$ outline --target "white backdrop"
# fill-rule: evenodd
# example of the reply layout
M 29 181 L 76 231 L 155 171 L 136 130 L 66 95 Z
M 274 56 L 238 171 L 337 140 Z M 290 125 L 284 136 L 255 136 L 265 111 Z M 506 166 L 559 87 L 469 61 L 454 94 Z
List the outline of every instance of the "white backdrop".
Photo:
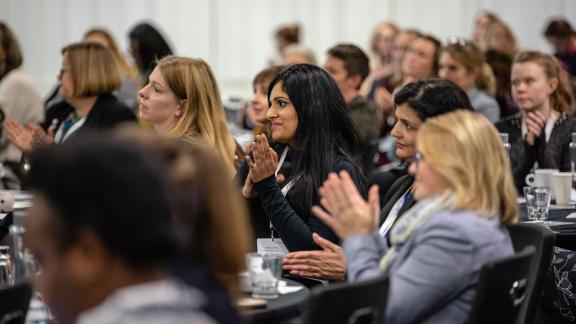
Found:
M 30 73 L 45 94 L 55 83 L 56 75 L 61 63 L 60 50 L 63 46 L 79 40 L 87 29 L 93 26 L 104 26 L 113 33 L 122 49 L 127 52 L 127 33 L 132 26 L 143 20 L 151 22 L 163 32 L 178 55 L 204 58 L 213 68 L 224 96 L 234 95 L 251 96 L 251 78 L 265 66 L 267 60 L 273 53 L 273 30 L 280 24 L 298 22 L 303 28 L 303 43 L 314 49 L 321 63 L 324 59 L 326 50 L 337 42 L 353 42 L 366 49 L 373 27 L 383 20 L 391 20 L 403 27 L 414 27 L 431 33 L 444 40 L 450 36 L 470 36 L 474 17 L 480 9 L 494 10 L 507 22 L 516 34 L 521 48 L 531 48 L 550 51 L 541 34 L 547 20 L 552 16 L 564 15 L 576 26 L 576 0 L 570 0 L 202 0 L 0 0 L 0 19 L 8 23 L 19 38 L 25 57 L 24 69 Z

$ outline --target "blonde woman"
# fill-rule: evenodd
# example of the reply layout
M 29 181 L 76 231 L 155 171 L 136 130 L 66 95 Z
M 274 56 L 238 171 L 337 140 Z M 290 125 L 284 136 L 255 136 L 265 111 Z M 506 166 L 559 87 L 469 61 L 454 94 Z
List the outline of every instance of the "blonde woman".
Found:
M 516 222 L 517 213 L 516 193 L 507 157 L 496 129 L 487 119 L 479 114 L 462 110 L 426 120 L 417 135 L 417 150 L 409 172 L 415 176 L 414 195 L 417 202 L 392 229 L 389 247 L 374 227 L 379 210 L 377 186 L 371 189 L 368 202 L 364 201 L 355 189 L 347 173 L 331 174 L 320 190 L 322 204 L 328 213 L 316 205 L 312 211 L 333 229 L 342 239 L 347 262 L 348 280 L 357 281 L 384 273 L 390 276 L 390 288 L 386 310 L 386 323 L 413 323 L 420 322 L 461 323 L 466 321 L 475 293 L 479 270 L 485 263 L 512 255 L 514 251 L 509 235 L 502 225 Z
M 484 53 L 472 42 L 461 38 L 455 38 L 450 40 L 448 44 L 442 48 L 439 60 L 439 77 L 452 81 L 460 87 L 466 92 L 475 111 L 481 113 L 494 123 L 500 119 L 500 108 L 497 102 L 493 97 L 495 90 L 495 78 L 489 65 L 485 63 Z
M 55 105 L 47 112 L 50 127 L 45 130 L 36 125 L 29 125 L 25 127 L 13 120 L 7 120 L 4 124 L 4 128 L 10 141 L 18 147 L 22 152 L 30 152 L 38 143 L 61 143 L 78 134 L 88 133 L 113 127 L 120 123 L 128 121 L 135 121 L 135 117 L 131 110 L 111 93 L 121 87 L 121 76 L 110 51 L 101 44 L 83 42 L 70 45 L 62 49 L 63 60 L 58 78 L 60 82 L 59 95 L 66 100 Z
M 511 58 L 515 56 L 518 50 L 518 46 L 516 38 L 514 34 L 508 25 L 503 21 L 499 19 L 491 21 L 487 24 L 483 43 L 485 52 L 491 50 L 504 54 Z
M 203 60 L 173 56 L 169 56 L 160 60 L 150 75 L 148 84 L 141 89 L 139 93 L 141 100 L 139 113 L 141 119 L 151 123 L 159 134 L 172 138 L 181 138 L 186 141 L 193 142 L 200 140 L 216 148 L 223 160 L 228 174 L 232 177 L 236 171 L 235 161 L 240 162 L 243 156 L 228 128 L 217 84 L 210 68 Z

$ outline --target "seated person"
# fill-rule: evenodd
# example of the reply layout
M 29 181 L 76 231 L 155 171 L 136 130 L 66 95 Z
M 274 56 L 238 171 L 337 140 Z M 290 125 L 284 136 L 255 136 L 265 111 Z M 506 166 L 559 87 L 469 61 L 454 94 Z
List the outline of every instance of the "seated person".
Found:
M 205 301 L 202 293 L 167 276 L 166 264 L 174 255 L 176 246 L 168 195 L 161 178 L 160 164 L 143 156 L 140 150 L 127 143 L 114 143 L 104 137 L 99 139 L 71 140 L 66 144 L 38 149 L 32 154 L 29 184 L 34 193 L 34 203 L 25 220 L 25 241 L 41 269 L 36 281 L 38 290 L 43 294 L 52 312 L 60 323 L 214 323 L 200 309 Z
M 392 229 L 388 245 L 374 225 L 379 215 L 378 190 L 376 185 L 370 189 L 368 202 L 364 201 L 355 188 L 347 173 L 331 174 L 320 190 L 323 209 L 318 206 L 313 207 L 314 214 L 328 224 L 343 241 L 343 249 L 347 259 L 348 281 L 359 281 L 385 274 L 391 279 L 385 315 L 386 323 L 462 323 L 466 321 L 474 299 L 479 271 L 485 263 L 513 255 L 514 251 L 510 237 L 503 225 L 515 222 L 518 210 L 514 185 L 507 155 L 495 128 L 484 116 L 468 111 L 458 111 L 429 119 L 421 128 L 417 135 L 417 150 L 409 171 L 415 177 L 414 196 L 418 203 L 406 213 Z
M 364 96 L 360 95 L 360 87 L 368 75 L 370 70 L 368 57 L 361 49 L 354 45 L 350 44 L 339 44 L 328 50 L 328 55 L 324 65 L 325 69 L 335 80 L 345 100 L 348 107 L 348 113 L 360 138 L 360 156 L 363 169 L 366 174 L 370 173 L 374 166 L 374 160 L 378 147 L 378 140 L 380 136 L 380 129 L 382 125 L 382 116 L 374 104 Z
M 573 114 L 575 101 L 570 89 L 567 74 L 562 68 L 557 60 L 551 55 L 533 51 L 526 51 L 518 54 L 514 60 L 511 77 L 512 83 L 512 95 L 521 112 L 495 124 L 500 133 L 509 133 L 510 151 L 510 157 L 517 191 L 522 192 L 526 175 L 534 168 L 558 169 L 562 171 L 571 171 L 569 144 L 571 140 L 571 133 L 576 132 L 576 118 Z
M 440 79 L 430 79 L 406 85 L 395 95 L 396 115 L 398 121 L 390 133 L 397 139 L 396 154 L 407 165 L 411 163 L 415 152 L 415 139 L 422 124 L 429 118 L 451 112 L 457 109 L 472 109 L 466 93 L 452 82 Z M 298 252 L 288 254 L 284 261 L 284 268 L 294 275 L 307 276 L 332 280 L 345 280 L 345 262 L 343 254 L 339 247 L 323 239 L 315 233 L 313 239 L 324 250 L 320 251 Z M 413 176 L 405 174 L 395 181 L 381 201 L 382 209 L 378 223 L 382 236 L 386 236 L 394 223 L 401 219 L 403 213 L 416 203 L 412 195 L 414 180 Z

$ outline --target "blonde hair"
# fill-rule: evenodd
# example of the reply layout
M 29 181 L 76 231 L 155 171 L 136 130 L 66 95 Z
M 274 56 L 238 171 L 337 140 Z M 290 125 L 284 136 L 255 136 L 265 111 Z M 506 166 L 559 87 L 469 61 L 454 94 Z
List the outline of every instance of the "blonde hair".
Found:
M 182 114 L 171 129 L 166 133 L 170 137 L 184 138 L 189 141 L 195 141 L 200 139 L 216 148 L 223 160 L 228 173 L 231 177 L 235 172 L 234 161 L 234 153 L 236 149 L 236 143 L 229 130 L 216 81 L 210 68 L 203 60 L 173 56 L 168 56 L 157 62 L 157 67 L 170 88 L 179 99 L 185 100 Z
M 558 80 L 558 85 L 555 91 L 549 96 L 551 108 L 557 111 L 572 114 L 575 108 L 575 100 L 571 88 L 567 72 L 563 69 L 561 64 L 554 56 L 536 51 L 526 51 L 518 53 L 514 60 L 513 64 L 532 62 L 540 66 L 549 80 L 554 78 Z
M 73 81 L 74 90 L 72 95 L 78 97 L 84 97 L 95 96 L 114 91 L 120 88 L 122 83 L 120 72 L 112 54 L 109 49 L 100 44 L 84 42 L 69 45 L 62 49 L 62 53 L 70 68 L 69 72 Z
M 499 19 L 489 22 L 484 37 L 484 43 L 486 47 L 484 50 L 486 51 L 491 49 L 491 44 L 495 34 L 498 28 L 502 28 L 502 30 L 506 39 L 507 49 L 503 54 L 505 54 L 512 58 L 515 56 L 518 50 L 517 41 L 511 29 L 506 23 Z
M 476 73 L 477 75 L 475 82 L 475 86 L 493 96 L 494 96 L 496 89 L 496 81 L 491 67 L 486 63 L 484 54 L 480 48 L 472 42 L 464 39 L 456 39 L 449 41 L 448 45 L 447 45 L 442 48 L 442 52 L 446 52 L 455 60 L 464 66 L 468 73 Z
M 373 57 L 377 57 L 381 54 L 378 53 L 378 43 L 380 36 L 380 34 L 382 30 L 387 28 L 392 30 L 393 31 L 395 35 L 399 34 L 400 30 L 398 26 L 392 22 L 382 22 L 375 27 L 372 33 L 370 44 L 370 53 Z
M 106 42 L 106 46 L 111 52 L 120 70 L 121 74 L 135 80 L 136 78 L 136 74 L 134 70 L 130 66 L 120 51 L 114 39 L 110 33 L 106 29 L 100 28 L 90 28 L 84 35 L 84 39 L 86 39 L 92 35 L 98 35 L 104 38 Z
M 417 144 L 423 158 L 427 162 L 448 181 L 449 191 L 456 197 L 452 206 L 456 209 L 466 209 L 473 210 L 483 216 L 488 217 L 499 215 L 502 224 L 508 224 L 516 222 L 518 210 L 517 203 L 517 193 L 514 183 L 508 156 L 501 142 L 497 131 L 490 121 L 480 114 L 470 111 L 460 110 L 428 119 L 417 133 Z

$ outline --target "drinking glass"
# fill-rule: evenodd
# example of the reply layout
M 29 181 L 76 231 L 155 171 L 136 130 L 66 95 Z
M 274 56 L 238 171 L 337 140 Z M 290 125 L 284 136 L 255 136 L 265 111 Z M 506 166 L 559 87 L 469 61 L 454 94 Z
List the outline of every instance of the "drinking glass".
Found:
M 545 222 L 547 219 L 550 205 L 551 195 L 551 187 L 535 187 L 533 192 L 534 194 L 534 212 L 536 219 Z
M 246 257 L 247 267 L 249 271 L 253 298 L 273 299 L 278 297 L 278 283 L 280 279 L 282 271 L 282 264 L 283 256 L 279 254 L 271 254 L 249 253 Z
M 526 200 L 527 216 L 529 221 L 533 221 L 538 219 L 537 218 L 535 213 L 535 209 L 534 200 L 535 196 L 534 191 L 535 187 L 529 187 L 527 186 L 523 188 L 525 200 Z

